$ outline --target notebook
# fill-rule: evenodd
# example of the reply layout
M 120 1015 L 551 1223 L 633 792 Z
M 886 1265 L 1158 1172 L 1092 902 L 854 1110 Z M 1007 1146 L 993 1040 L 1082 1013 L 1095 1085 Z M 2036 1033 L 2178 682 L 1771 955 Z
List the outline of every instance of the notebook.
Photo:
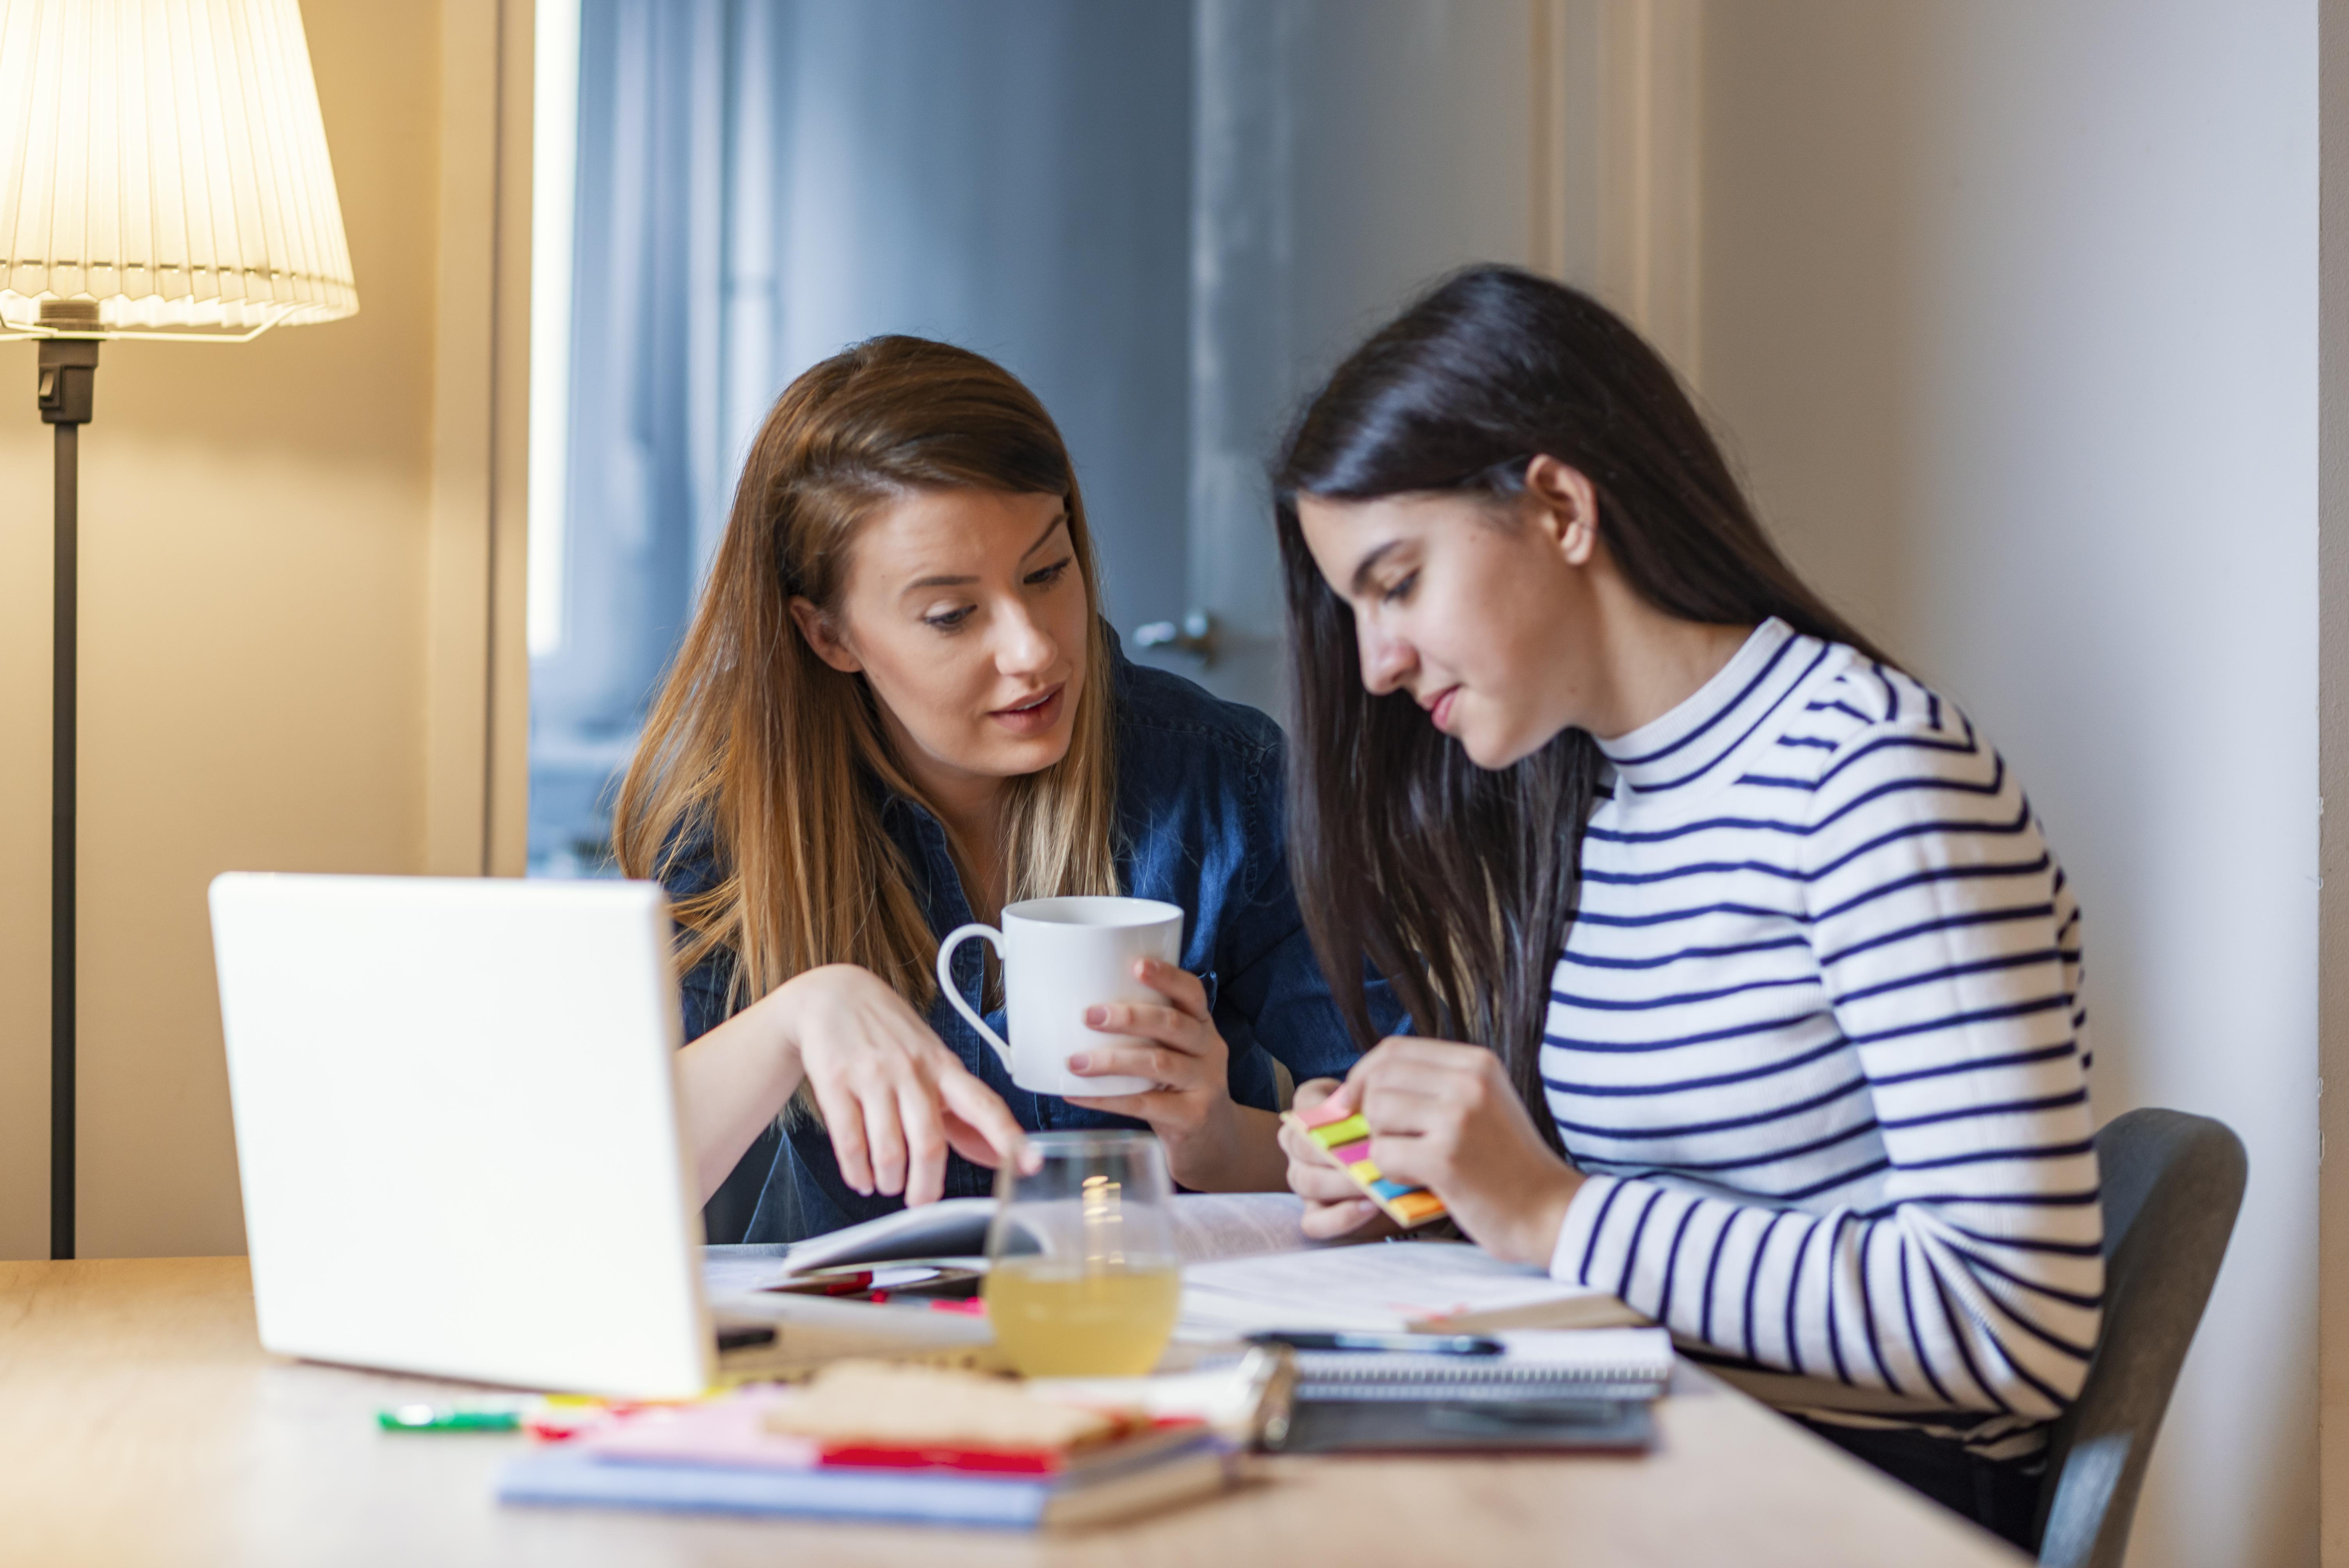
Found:
M 1289 1453 L 1583 1450 L 1637 1451 L 1652 1446 L 1654 1435 L 1650 1402 L 1640 1400 L 1563 1398 L 1499 1402 L 1445 1400 L 1360 1402 L 1314 1400 L 1297 1403 L 1285 1427 L 1267 1434 L 1267 1448 Z
M 1489 1402 L 1568 1398 L 1651 1399 L 1661 1396 L 1671 1374 L 1672 1352 L 1669 1333 L 1662 1328 L 1616 1328 L 1566 1331 L 1505 1331 L 1493 1336 L 1504 1346 L 1500 1356 L 1304 1351 L 1295 1355 L 1298 1399 L 1385 1402 L 1444 1398 Z
M 1654 1440 L 1650 1406 L 1670 1379 L 1672 1352 L 1666 1330 L 1651 1328 L 1498 1334 L 1504 1351 L 1494 1357 L 1309 1352 L 1298 1354 L 1293 1407 L 1286 1423 L 1268 1433 L 1268 1445 L 1289 1452 L 1645 1449 Z
M 1090 1524 L 1124 1518 L 1218 1492 L 1227 1484 L 1229 1457 L 1209 1439 L 1197 1446 L 1128 1470 L 1075 1478 L 1011 1478 L 936 1471 L 760 1468 L 609 1461 L 585 1450 L 559 1445 L 525 1454 L 509 1463 L 499 1476 L 497 1497 L 504 1503 L 622 1507 L 671 1511 L 1029 1529 Z
M 903 1438 L 882 1435 L 818 1438 L 771 1428 L 770 1417 L 803 1401 L 798 1391 L 750 1387 L 719 1399 L 692 1405 L 643 1410 L 588 1432 L 577 1439 L 580 1449 L 607 1462 L 803 1470 L 819 1468 L 963 1470 L 1070 1479 L 1137 1467 L 1197 1446 L 1208 1429 L 1195 1421 L 1139 1426 L 1116 1436 L 1039 1445 L 990 1439 L 968 1432 L 958 1437 Z
M 1123 1403 L 1105 1407 L 1035 1395 L 1028 1387 L 995 1377 L 855 1360 L 826 1367 L 802 1388 L 751 1387 L 706 1401 L 626 1410 L 512 1461 L 500 1476 L 502 1501 L 1026 1527 L 1100 1522 L 1217 1491 L 1226 1482 L 1228 1445 L 1200 1421 L 1162 1421 Z

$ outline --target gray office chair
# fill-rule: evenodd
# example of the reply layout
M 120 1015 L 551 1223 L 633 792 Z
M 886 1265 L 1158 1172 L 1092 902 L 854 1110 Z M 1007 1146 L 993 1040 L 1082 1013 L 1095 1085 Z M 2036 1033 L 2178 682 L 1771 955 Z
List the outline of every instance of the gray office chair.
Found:
M 2101 1337 L 2082 1395 L 2051 1431 L 2047 1472 L 2040 1498 L 2040 1563 L 2044 1568 L 2121 1568 L 2147 1462 L 2231 1233 L 2245 1184 L 2247 1161 L 2241 1140 L 2221 1122 L 2171 1110 L 2141 1109 L 2117 1118 L 2096 1135 L 2104 1216 L 2105 1304 Z

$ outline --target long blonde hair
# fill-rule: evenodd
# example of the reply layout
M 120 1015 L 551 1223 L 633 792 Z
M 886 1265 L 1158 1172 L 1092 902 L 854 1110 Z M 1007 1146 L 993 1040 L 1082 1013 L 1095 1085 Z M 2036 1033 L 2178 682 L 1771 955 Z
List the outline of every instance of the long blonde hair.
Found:
M 964 489 L 1061 496 L 1089 611 L 1087 664 L 1067 754 L 1050 769 L 1005 781 L 1003 855 L 1009 899 L 1115 892 L 1110 650 L 1101 622 L 1095 562 L 1074 470 L 1058 428 L 1030 390 L 990 359 L 948 345 L 894 335 L 865 341 L 807 370 L 781 394 L 753 442 L 700 604 L 648 720 L 616 800 L 614 842 L 625 875 L 661 878 L 685 855 L 714 853 L 717 879 L 676 904 L 684 968 L 721 949 L 734 957 L 730 1007 L 746 1005 L 811 967 L 847 961 L 874 970 L 919 1007 L 934 999 L 936 941 L 912 884 L 912 870 L 882 825 L 880 788 L 922 799 L 892 754 L 865 679 L 823 664 L 791 620 L 790 600 L 803 596 L 827 614 L 838 605 L 855 535 L 878 506 L 906 492 Z

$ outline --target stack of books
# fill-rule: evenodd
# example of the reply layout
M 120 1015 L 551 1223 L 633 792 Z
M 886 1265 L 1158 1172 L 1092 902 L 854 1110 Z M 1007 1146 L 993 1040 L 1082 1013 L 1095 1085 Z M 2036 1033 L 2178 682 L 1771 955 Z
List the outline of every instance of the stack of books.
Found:
M 1081 1407 L 1033 1397 L 1017 1384 L 933 1368 L 843 1363 L 828 1369 L 806 1388 L 748 1388 L 698 1405 L 642 1409 L 559 1443 L 543 1444 L 507 1465 L 498 1483 L 501 1501 L 1018 1528 L 1091 1524 L 1121 1519 L 1219 1491 L 1228 1484 L 1232 1450 L 1205 1423 Z

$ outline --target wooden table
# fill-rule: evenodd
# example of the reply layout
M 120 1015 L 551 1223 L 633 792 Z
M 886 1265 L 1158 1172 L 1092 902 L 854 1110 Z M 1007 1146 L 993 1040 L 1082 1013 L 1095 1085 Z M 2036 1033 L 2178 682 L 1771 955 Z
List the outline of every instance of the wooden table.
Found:
M 1288 1568 L 1320 1559 L 1355 1568 L 1443 1568 L 1451 1564 L 1729 1564 L 1815 1568 L 1899 1562 L 1905 1568 L 2018 1564 L 2023 1556 L 1701 1373 L 1684 1367 L 1659 1411 L 1661 1442 L 1646 1458 L 1285 1459 L 1262 1461 L 1251 1484 L 1231 1496 L 1117 1527 L 1052 1537 L 500 1507 L 491 1500 L 493 1472 L 526 1439 L 382 1433 L 374 1412 L 451 1386 L 283 1360 L 259 1350 L 243 1258 L 0 1264 L 0 1563 L 317 1567 L 378 1563 L 595 1568 L 598 1565 L 943 1563 L 954 1568 L 1115 1562 L 1123 1568 Z

